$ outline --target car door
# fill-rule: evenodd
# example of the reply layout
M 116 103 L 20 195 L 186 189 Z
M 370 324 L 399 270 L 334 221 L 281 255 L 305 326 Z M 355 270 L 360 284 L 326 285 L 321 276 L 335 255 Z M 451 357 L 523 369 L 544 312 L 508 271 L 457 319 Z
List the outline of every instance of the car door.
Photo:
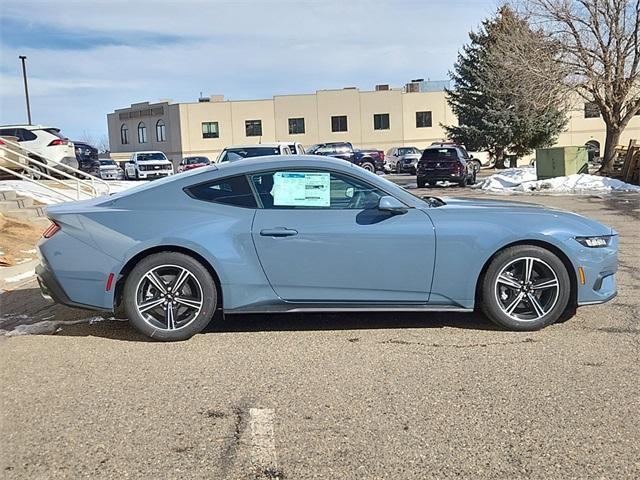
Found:
M 312 302 L 339 302 L 391 304 L 424 303 L 428 301 L 433 271 L 435 251 L 435 237 L 432 222 L 422 210 L 410 208 L 403 214 L 393 214 L 377 210 L 378 199 L 387 193 L 357 178 L 329 170 L 280 170 L 252 175 L 250 180 L 256 191 L 261 204 L 255 215 L 252 234 L 259 259 L 270 283 L 276 294 L 286 301 L 301 303 Z

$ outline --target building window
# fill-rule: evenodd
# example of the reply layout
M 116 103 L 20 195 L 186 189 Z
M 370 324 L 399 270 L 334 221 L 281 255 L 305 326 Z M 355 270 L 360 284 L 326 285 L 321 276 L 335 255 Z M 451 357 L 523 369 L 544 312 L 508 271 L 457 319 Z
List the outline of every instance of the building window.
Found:
M 432 111 L 422 111 L 420 112 L 416 112 L 416 128 L 432 127 Z
M 202 138 L 206 139 L 209 138 L 219 138 L 219 133 L 218 122 L 202 122 Z
M 138 143 L 143 144 L 143 143 L 147 143 L 147 131 L 144 122 L 140 122 L 138 125 Z
M 261 120 L 245 120 L 246 135 L 247 137 L 254 136 L 262 136 L 262 125 Z
M 390 123 L 389 114 L 374 114 L 374 130 L 386 130 L 390 129 Z
M 156 137 L 158 142 L 162 142 L 166 141 L 166 129 L 164 121 L 161 119 L 157 121 L 156 126 Z
M 129 143 L 128 132 L 128 126 L 127 128 L 126 124 L 122 124 L 120 131 L 121 135 L 121 142 L 123 145 Z
M 585 118 L 596 118 L 600 116 L 600 110 L 598 106 L 595 102 L 588 102 L 584 104 L 584 114 Z
M 305 132 L 305 123 L 304 118 L 290 118 L 288 119 L 289 125 L 289 134 L 293 135 L 294 134 L 304 134 Z
M 346 115 L 344 116 L 332 116 L 331 118 L 331 122 L 332 132 L 344 132 L 348 131 L 347 117 Z

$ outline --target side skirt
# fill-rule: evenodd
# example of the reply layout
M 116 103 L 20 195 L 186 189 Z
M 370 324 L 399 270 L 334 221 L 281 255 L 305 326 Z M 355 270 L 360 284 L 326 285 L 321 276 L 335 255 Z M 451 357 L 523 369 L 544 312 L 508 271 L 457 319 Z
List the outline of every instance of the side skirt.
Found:
M 262 305 L 223 311 L 227 314 L 271 313 L 294 313 L 349 312 L 473 312 L 474 308 L 467 308 L 444 305 L 404 305 L 400 304 L 382 305 L 342 304 L 277 304 L 275 305 Z

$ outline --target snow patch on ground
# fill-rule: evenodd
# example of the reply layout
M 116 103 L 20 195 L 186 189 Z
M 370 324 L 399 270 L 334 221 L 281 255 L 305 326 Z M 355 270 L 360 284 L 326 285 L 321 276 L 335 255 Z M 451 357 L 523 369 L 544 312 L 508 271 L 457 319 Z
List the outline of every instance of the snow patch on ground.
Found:
M 92 325 L 99 322 L 106 321 L 121 321 L 113 317 L 107 318 L 96 316 L 85 319 L 66 321 L 45 320 L 33 323 L 33 319 L 26 315 L 9 315 L 8 317 L 0 316 L 0 325 L 5 321 L 9 321 L 14 322 L 19 321 L 20 323 L 10 330 L 0 329 L 0 336 L 12 337 L 13 336 L 50 334 L 54 334 L 60 331 L 64 326 L 80 324 L 88 324 Z
M 18 196 L 31 198 L 43 204 L 50 205 L 70 201 L 64 194 L 69 195 L 76 198 L 77 194 L 73 180 L 63 182 L 70 188 L 63 188 L 59 183 L 51 181 L 45 181 L 45 183 L 50 184 L 53 191 L 43 187 L 43 186 L 23 180 L 4 180 L 0 182 L 0 191 L 15 191 Z M 110 188 L 110 193 L 116 193 L 148 182 L 144 181 L 113 181 L 108 183 Z M 80 192 L 80 200 L 92 198 L 88 193 Z
M 35 271 L 33 269 L 28 271 L 27 271 L 17 275 L 11 277 L 7 277 L 5 280 L 6 283 L 15 283 L 30 278 L 35 275 Z M 21 262 L 24 263 L 26 262 Z
M 535 167 L 525 167 L 508 169 L 502 172 L 487 177 L 473 187 L 474 188 L 492 192 L 502 192 L 506 193 L 517 192 L 539 192 L 565 194 L 580 194 L 592 192 L 597 193 L 624 192 L 640 192 L 640 186 L 629 184 L 616 179 L 586 174 L 575 174 L 543 180 L 537 180 Z

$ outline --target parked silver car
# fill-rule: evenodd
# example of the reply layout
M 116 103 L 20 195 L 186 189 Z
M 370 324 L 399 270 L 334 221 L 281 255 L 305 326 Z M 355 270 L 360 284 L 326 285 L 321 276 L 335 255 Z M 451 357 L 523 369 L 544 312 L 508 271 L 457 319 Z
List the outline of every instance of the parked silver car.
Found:
M 416 174 L 416 166 L 422 152 L 416 147 L 408 146 L 410 147 L 396 147 L 389 150 L 386 154 L 386 164 L 388 172 L 403 173 L 407 173 Z

